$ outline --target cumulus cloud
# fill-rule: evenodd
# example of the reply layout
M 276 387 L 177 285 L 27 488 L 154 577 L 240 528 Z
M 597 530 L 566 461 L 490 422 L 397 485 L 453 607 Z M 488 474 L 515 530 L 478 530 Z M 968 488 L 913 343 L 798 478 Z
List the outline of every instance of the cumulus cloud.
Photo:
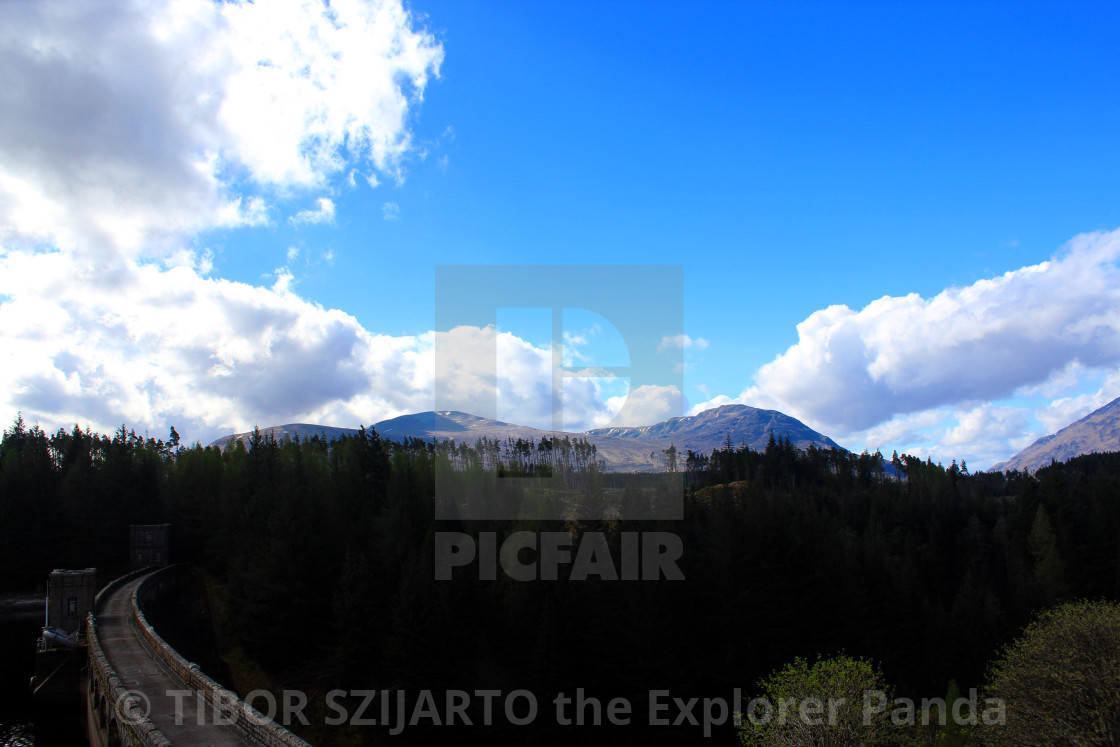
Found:
M 549 430 L 558 422 L 562 430 L 579 431 L 611 424 L 627 424 L 615 420 L 622 410 L 628 418 L 641 417 L 667 406 L 664 402 L 652 404 L 651 392 L 641 392 L 632 399 L 615 393 L 624 379 L 609 376 L 594 368 L 566 371 L 564 361 L 557 363 L 550 346 L 537 346 L 509 332 L 499 331 L 492 327 L 459 326 L 448 331 L 435 333 L 437 390 L 435 408 L 464 410 L 476 414 Z M 560 382 L 559 421 L 555 419 L 554 382 Z
M 350 315 L 303 301 L 294 291 L 295 276 L 287 266 L 277 269 L 270 288 L 209 278 L 214 254 L 189 246 L 199 232 L 216 227 L 272 224 L 283 204 L 358 173 L 374 186 L 380 174 L 399 183 L 413 145 L 409 119 L 443 60 L 443 47 L 395 0 L 275 0 L 259 3 L 201 0 L 49 0 L 0 4 L 0 339 L 0 395 L 5 405 L 51 427 L 80 423 L 110 430 L 121 422 L 162 431 L 169 422 L 203 440 L 233 429 L 292 420 L 353 424 L 432 407 L 431 336 L 386 337 L 366 330 Z M 324 196 L 290 218 L 296 224 L 332 223 L 336 204 Z M 301 252 L 294 246 L 286 252 L 289 266 Z
M 610 415 L 601 422 L 596 427 L 615 426 L 641 426 L 656 423 L 672 417 L 679 417 L 685 410 L 685 399 L 682 392 L 674 385 L 642 385 L 624 396 L 607 398 L 605 409 Z
M 1120 388 L 1120 379 L 1092 394 L 1069 395 L 1091 375 L 1118 370 L 1120 355 L 1120 231 L 1083 234 L 1074 238 L 1049 260 L 960 288 L 950 288 L 927 300 L 916 294 L 878 299 L 857 311 L 839 304 L 817 311 L 798 326 L 798 342 L 757 371 L 754 382 L 737 397 L 718 396 L 693 408 L 694 412 L 734 401 L 782 410 L 849 443 L 875 446 L 903 443 L 942 453 L 966 449 L 983 460 L 1004 458 L 1044 433 L 1034 422 L 1055 430 L 1109 400 Z M 999 401 L 1039 397 L 1053 400 L 1043 405 Z
M 1010 406 L 1001 406 L 991 403 L 984 403 L 960 414 L 956 417 L 956 424 L 946 430 L 940 442 L 949 447 L 968 448 L 974 452 L 983 452 L 986 445 L 993 445 L 1001 449 L 1005 441 L 1021 436 L 1030 416 L 1022 408 Z
M 7 251 L 0 258 L 0 382 L 10 414 L 21 408 L 27 418 L 53 429 L 78 423 L 109 432 L 122 422 L 162 436 L 171 423 L 187 438 L 207 441 L 222 434 L 268 424 L 306 422 L 352 426 L 434 408 L 435 342 L 454 360 L 456 374 L 447 380 L 452 408 L 490 415 L 496 398 L 521 423 L 551 428 L 552 351 L 492 328 L 460 327 L 445 333 L 395 337 L 372 333 L 346 312 L 309 303 L 291 291 L 291 274 L 281 270 L 270 289 L 202 276 L 192 267 L 128 263 L 113 286 L 104 285 L 94 265 L 77 263 L 63 252 Z M 564 382 L 564 428 L 580 430 L 609 422 L 609 408 L 597 381 L 570 376 Z M 501 365 L 495 369 L 493 351 L 496 343 Z
M 398 204 L 393 202 L 385 202 L 382 206 L 382 214 L 384 220 L 397 220 L 400 216 L 400 209 Z
M 953 460 L 966 461 L 970 469 L 977 471 L 1005 458 L 1032 442 L 1037 436 L 1031 435 L 1034 422 L 1031 407 L 986 402 L 958 407 L 941 407 L 894 417 L 865 430 L 830 434 L 837 437 L 840 443 L 855 450 L 880 451 L 889 458 L 892 451 L 931 459 L 947 466 Z
M 947 405 L 1009 397 L 1019 388 L 1044 383 L 1074 364 L 1091 368 L 1116 366 L 1120 360 L 1120 231 L 1079 235 L 1050 260 L 961 288 L 950 288 L 927 300 L 915 294 L 902 297 L 882 297 L 857 312 L 840 304 L 816 312 L 798 326 L 798 342 L 758 371 L 755 386 L 745 391 L 740 398 L 764 398 L 787 407 L 818 424 L 847 431 L 863 430 L 895 416 Z
M 169 422 L 193 426 L 196 437 L 209 437 L 225 431 L 294 420 L 351 424 L 431 407 L 431 341 L 424 337 L 391 337 L 369 333 L 350 314 L 309 304 L 288 291 L 280 279 L 271 289 L 203 277 L 187 266 L 167 270 L 153 265 L 131 265 L 113 289 L 98 283 L 97 274 L 57 253 L 9 253 L 0 257 L 0 293 L 11 298 L 0 307 L 0 328 L 4 330 L 0 390 L 7 393 L 7 405 L 47 424 L 61 426 L 78 422 L 109 430 L 121 422 L 162 430 Z
M 301 211 L 294 215 L 290 220 L 295 224 L 315 224 L 334 223 L 335 217 L 335 206 L 332 200 L 326 197 L 317 199 L 317 208 L 313 210 L 310 209 Z
M 909 453 L 921 456 L 931 455 L 935 440 L 932 429 L 949 419 L 952 415 L 950 408 L 936 408 L 922 412 L 894 417 L 861 432 L 849 432 L 842 435 L 840 443 L 853 447 L 862 447 L 870 451 L 897 450 L 901 453 Z
M 232 39 L 223 46 L 236 61 L 218 119 L 226 126 L 240 160 L 259 180 L 282 184 L 318 185 L 331 175 L 344 171 L 355 156 L 399 180 L 401 159 L 413 142 L 406 123 L 410 102 L 421 100 L 430 74 L 437 76 L 444 52 L 431 35 L 413 30 L 411 17 L 397 1 L 333 0 L 330 4 L 290 0 L 278 3 L 238 3 L 222 8 Z
M 407 117 L 442 63 L 443 49 L 429 33 L 415 29 L 412 17 L 392 0 L 319 2 L 217 3 L 210 0 L 138 0 L 104 3 L 88 0 L 0 3 L 0 193 L 0 239 L 100 252 L 103 260 L 121 251 L 132 254 L 177 248 L 183 237 L 213 226 L 257 225 L 269 219 L 265 199 L 245 194 L 251 186 L 285 192 L 319 186 L 354 163 L 374 178 L 378 171 L 399 181 L 411 141 Z

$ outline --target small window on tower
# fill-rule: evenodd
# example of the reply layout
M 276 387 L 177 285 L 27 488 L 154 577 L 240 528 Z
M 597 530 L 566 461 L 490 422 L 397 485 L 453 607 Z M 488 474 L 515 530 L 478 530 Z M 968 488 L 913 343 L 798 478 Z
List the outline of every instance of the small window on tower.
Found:
M 67 598 L 66 605 L 66 617 L 77 617 L 77 604 L 78 602 L 77 597 L 72 596 Z

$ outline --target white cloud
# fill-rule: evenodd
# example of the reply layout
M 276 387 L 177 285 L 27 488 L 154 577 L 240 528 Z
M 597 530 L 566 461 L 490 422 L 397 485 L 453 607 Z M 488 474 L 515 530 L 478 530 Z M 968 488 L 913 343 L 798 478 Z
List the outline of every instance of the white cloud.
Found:
M 268 220 L 268 207 L 261 195 L 245 196 L 245 189 L 263 187 L 283 194 L 290 190 L 319 187 L 355 163 L 372 178 L 377 171 L 400 181 L 411 144 L 408 115 L 442 62 L 443 50 L 430 34 L 418 30 L 400 3 L 392 0 L 317 2 L 217 3 L 206 0 L 134 0 L 113 3 L 48 1 L 0 3 L 0 182 L 0 240 L 51 244 L 113 259 L 116 252 L 163 254 L 199 230 L 217 226 L 258 225 Z
M 962 407 L 940 407 L 917 413 L 896 416 L 885 422 L 863 431 L 832 434 L 842 444 L 856 450 L 881 451 L 888 457 L 895 451 L 933 460 L 947 466 L 954 460 L 967 462 L 972 471 L 984 469 L 1018 451 L 1037 438 L 1032 432 L 1032 407 L 986 402 Z
M 392 337 L 369 332 L 351 315 L 304 301 L 294 292 L 292 272 L 280 267 L 270 288 L 204 277 L 192 267 L 126 262 L 112 284 L 105 284 L 94 263 L 76 262 L 67 252 L 0 251 L 0 405 L 13 418 L 17 409 L 50 429 L 81 423 L 108 433 L 121 423 L 162 436 L 174 424 L 186 439 L 208 441 L 220 435 L 261 425 L 302 422 L 352 426 L 434 408 L 435 334 Z M 440 336 L 460 375 L 450 380 L 453 408 L 487 415 L 498 396 L 513 421 L 550 428 L 552 352 L 490 328 L 462 327 Z M 609 422 L 610 411 L 601 387 L 593 380 L 569 376 L 564 382 L 564 428 L 580 430 Z M 497 345 L 502 366 L 494 372 L 493 344 Z
M 924 457 L 930 454 L 932 446 L 932 429 L 945 421 L 951 414 L 948 408 L 939 408 L 902 416 L 897 416 L 861 432 L 850 432 L 842 434 L 829 434 L 842 445 L 861 451 L 865 448 L 871 453 L 877 450 L 884 451 L 889 455 L 892 450 Z
M 693 412 L 732 402 L 783 410 L 851 447 L 921 448 L 936 457 L 965 457 L 978 465 L 1002 460 L 1040 436 L 1063 426 L 1110 400 L 1120 386 L 1120 231 L 1084 234 L 1074 238 L 1048 261 L 961 288 L 950 288 L 927 300 L 915 294 L 902 297 L 882 297 L 857 312 L 839 304 L 817 311 L 798 326 L 798 342 L 758 371 L 754 382 L 734 398 L 718 396 L 693 408 Z M 1111 371 L 1111 378 L 1093 395 L 1082 393 L 1085 380 Z M 1049 402 L 1010 402 L 1014 398 Z
M 560 423 L 563 430 L 578 431 L 609 424 L 625 398 L 611 397 L 612 386 L 592 370 L 576 372 L 582 375 L 563 375 L 554 366 L 553 351 L 547 346 L 538 347 L 509 332 L 498 332 L 492 327 L 484 328 L 462 326 L 434 334 L 438 355 L 436 362 L 439 385 L 437 409 L 456 409 L 544 429 L 552 429 L 554 424 L 553 382 L 562 378 Z
M 1024 396 L 1039 396 L 1051 398 L 1059 397 L 1078 385 L 1083 378 L 1094 373 L 1075 358 L 1060 369 L 1053 372 L 1045 381 L 1030 384 L 1019 387 L 1016 394 Z
M 395 220 L 399 218 L 400 214 L 400 209 L 398 204 L 393 202 L 387 202 L 382 205 L 383 220 Z
M 220 112 L 243 163 L 261 180 L 284 184 L 316 185 L 347 166 L 346 155 L 362 155 L 378 170 L 398 177 L 401 159 L 412 143 L 406 122 L 410 103 L 421 99 L 430 74 L 438 74 L 443 51 L 429 34 L 412 31 L 412 19 L 398 2 L 360 2 L 356 0 L 337 0 L 329 4 L 298 2 L 232 5 L 224 13 L 237 44 L 229 48 L 237 63 Z
M 174 423 L 185 436 L 206 439 L 232 430 L 291 421 L 355 424 L 431 408 L 431 340 L 422 337 L 391 337 L 369 333 L 349 314 L 312 305 L 289 291 L 290 274 L 281 273 L 273 289 L 202 277 L 189 267 L 164 268 L 151 264 L 129 266 L 114 288 L 104 286 L 89 266 L 74 265 L 64 253 L 7 253 L 0 257 L 0 293 L 10 298 L 0 306 L 0 387 L 6 409 L 54 427 L 83 423 L 108 431 L 123 422 L 161 432 Z
M 948 428 L 939 442 L 948 447 L 966 448 L 975 453 L 982 453 L 986 445 L 992 445 L 1001 452 L 1007 440 L 1019 437 L 1027 426 L 1030 415 L 1023 408 L 1011 406 L 1001 406 L 990 403 L 983 403 L 973 408 L 959 413 L 956 418 L 956 424 Z
M 1085 393 L 1074 396 L 1060 397 L 1035 410 L 1034 415 L 1044 428 L 1039 436 L 1055 432 L 1079 419 L 1111 400 L 1102 396 L 1102 392 L 1098 391 L 1093 393 Z
M 1076 393 L 1085 386 L 1071 386 L 1063 396 L 1056 398 L 1033 412 L 1045 431 L 1038 435 L 1047 435 L 1066 426 L 1108 403 L 1120 395 L 1120 370 L 1111 370 L 1101 377 L 1099 387 L 1092 391 Z M 1083 378 L 1092 379 L 1092 372 L 1087 372 Z
M 612 397 L 608 399 L 606 409 L 609 415 L 598 422 L 595 427 L 616 426 L 641 426 L 656 423 L 672 417 L 678 417 L 685 411 L 685 402 L 682 392 L 675 386 L 643 385 L 621 397 Z
M 589 335 L 597 334 L 593 329 L 581 332 L 573 332 L 565 329 L 562 333 L 562 362 L 564 366 L 587 365 L 593 362 L 592 356 L 580 348 L 588 347 Z
M 210 278 L 212 251 L 190 247 L 190 238 L 211 227 L 269 225 L 283 203 L 358 173 L 373 185 L 382 173 L 399 182 L 413 147 L 409 119 L 443 60 L 443 48 L 394 0 L 273 0 L 257 3 L 199 0 L 0 2 L 0 334 L 0 403 L 46 425 L 88 424 L 109 431 L 121 422 L 161 431 L 171 422 L 202 440 L 231 430 L 294 419 L 331 423 L 358 423 L 431 407 L 431 340 L 424 336 L 389 337 L 368 332 L 349 315 L 306 302 L 295 293 L 291 266 L 301 251 L 293 246 L 265 288 Z M 330 223 L 336 207 L 324 196 L 291 219 L 295 223 Z
M 407 156 L 415 151 L 408 119 L 442 60 L 442 48 L 393 0 L 221 4 L 196 0 L 0 4 L 0 248 L 0 402 L 55 428 L 79 422 L 109 431 L 122 421 L 160 433 L 169 423 L 201 440 L 258 423 L 301 421 L 352 424 L 433 408 L 434 334 L 395 337 L 373 334 L 346 313 L 309 303 L 297 295 L 292 267 L 303 252 L 295 245 L 261 287 L 205 277 L 214 262 L 210 251 L 184 248 L 187 239 L 213 226 L 268 225 L 279 212 L 270 200 L 288 201 L 328 187 L 332 179 L 356 185 L 358 174 L 375 188 L 385 176 L 400 184 Z M 521 422 L 548 424 L 552 403 L 537 384 L 551 372 L 552 353 L 505 333 L 497 343 L 510 364 L 487 388 L 462 390 L 457 407 L 469 410 L 496 392 Z M 565 427 L 588 428 L 604 419 L 606 395 L 591 379 L 567 379 L 564 403 L 573 409 Z M 480 386 L 493 359 L 475 354 L 490 330 L 464 328 L 455 332 L 469 381 Z M 289 218 L 299 225 L 333 223 L 336 204 L 327 196 Z M 399 217 L 399 205 L 385 202 L 384 218 Z M 454 136 L 449 129 L 425 150 Z
M 295 281 L 294 275 L 287 266 L 275 269 L 274 275 L 276 279 L 271 288 L 279 294 L 285 294 L 290 293 Z
M 222 222 L 226 224 L 249 226 L 260 226 L 270 224 L 269 212 L 267 204 L 263 198 L 256 196 L 248 199 L 243 210 L 241 204 L 244 200 L 240 198 L 235 202 L 235 214 Z
M 313 210 L 304 210 L 299 212 L 290 219 L 292 223 L 299 225 L 302 224 L 333 224 L 335 219 L 335 207 L 334 203 L 331 199 L 323 197 L 317 200 L 317 208 Z
M 658 352 L 676 348 L 676 349 L 685 350 L 689 349 L 702 350 L 708 347 L 709 343 L 705 338 L 692 338 L 688 335 L 683 333 L 676 335 L 663 337 L 658 348 Z
M 1041 384 L 1073 365 L 1095 368 L 1120 366 L 1120 231 L 1079 235 L 1051 260 L 962 288 L 950 288 L 928 300 L 914 294 L 903 297 L 883 297 L 857 312 L 839 304 L 816 312 L 798 326 L 798 342 L 758 371 L 755 384 L 740 395 L 739 400 L 764 398 L 797 416 L 835 430 L 858 431 L 883 422 L 894 416 L 949 405 L 1008 397 L 1021 387 Z

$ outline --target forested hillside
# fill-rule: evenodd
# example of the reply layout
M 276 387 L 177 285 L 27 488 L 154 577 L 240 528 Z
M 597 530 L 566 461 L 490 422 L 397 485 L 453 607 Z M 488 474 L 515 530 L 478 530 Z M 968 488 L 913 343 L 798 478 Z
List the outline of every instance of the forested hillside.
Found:
M 104 580 L 125 568 L 129 523 L 171 522 L 175 559 L 193 561 L 229 590 L 228 633 L 280 683 L 321 693 L 333 687 L 428 689 L 531 689 L 544 704 L 557 692 L 582 688 L 605 699 L 622 695 L 635 704 L 638 721 L 649 689 L 667 689 L 675 696 L 728 696 L 738 686 L 748 695 L 758 679 L 793 658 L 844 653 L 875 660 L 900 694 L 915 698 L 943 696 L 952 678 L 965 690 L 984 685 L 985 667 L 1038 610 L 1068 597 L 1117 599 L 1120 584 L 1120 453 L 1083 456 L 1036 474 L 976 474 L 903 455 L 890 460 L 899 479 L 884 471 L 884 457 L 770 442 L 762 452 L 729 445 L 708 455 L 683 454 L 675 461 L 684 474 L 683 521 L 618 522 L 617 507 L 627 501 L 676 500 L 656 478 L 600 473 L 590 447 L 580 442 L 445 444 L 387 442 L 370 430 L 326 444 L 317 439 L 279 444 L 260 435 L 224 451 L 144 438 L 122 429 L 110 437 L 75 430 L 51 435 L 17 421 L 0 442 L 0 589 L 34 586 L 55 566 L 98 566 Z M 495 532 L 500 539 L 522 529 L 603 533 L 615 549 L 623 532 L 670 531 L 683 537 L 682 581 L 567 581 L 479 580 L 476 567 L 457 568 L 454 582 L 433 580 L 434 531 Z M 602 508 L 597 520 L 558 522 L 437 522 L 432 518 L 435 470 L 446 470 L 466 496 L 495 490 L 496 475 L 559 475 L 582 499 Z M 494 726 L 492 736 L 563 742 L 572 736 L 549 720 L 530 727 Z M 345 735 L 319 726 L 310 731 L 316 744 L 331 744 Z M 659 740 L 699 735 L 684 725 L 654 731 Z M 637 731 L 603 727 L 613 741 L 644 740 Z M 417 744 L 433 738 L 423 725 L 402 735 Z M 366 729 L 362 741 L 378 740 L 377 729 Z

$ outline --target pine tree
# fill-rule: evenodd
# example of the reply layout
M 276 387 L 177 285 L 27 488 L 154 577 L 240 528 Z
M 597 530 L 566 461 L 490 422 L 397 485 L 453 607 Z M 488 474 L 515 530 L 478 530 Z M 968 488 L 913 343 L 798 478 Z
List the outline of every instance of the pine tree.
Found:
M 1057 540 L 1051 524 L 1049 516 L 1044 505 L 1040 504 L 1036 512 L 1031 531 L 1028 537 L 1028 548 L 1034 561 L 1034 578 L 1044 599 L 1052 601 L 1060 596 L 1065 591 L 1065 568 L 1057 546 Z

